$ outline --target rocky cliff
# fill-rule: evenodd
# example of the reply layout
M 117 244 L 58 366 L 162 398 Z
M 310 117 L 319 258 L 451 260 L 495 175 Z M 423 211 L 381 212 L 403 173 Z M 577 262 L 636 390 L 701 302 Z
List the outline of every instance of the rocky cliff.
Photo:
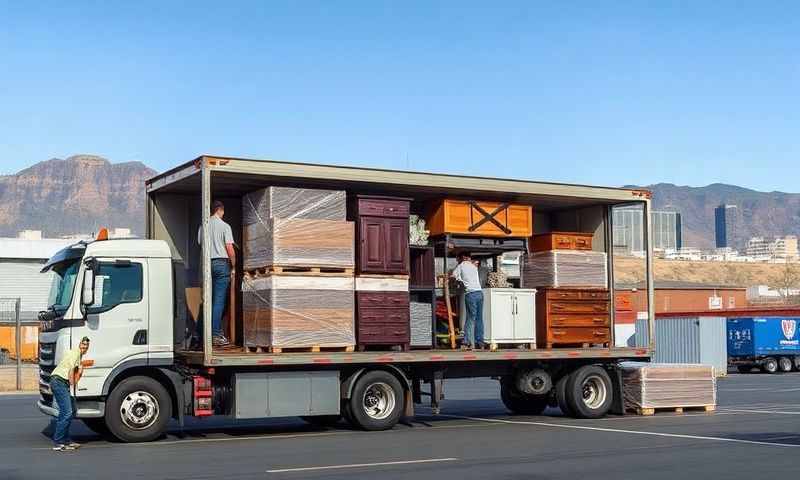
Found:
M 140 162 L 113 163 L 104 158 L 92 155 L 76 155 L 65 159 L 53 159 L 41 162 L 16 174 L 0 177 L 0 236 L 16 236 L 18 231 L 26 229 L 42 230 L 45 236 L 50 237 L 80 233 L 94 233 L 102 226 L 131 228 L 134 234 L 143 235 L 145 226 L 145 198 L 144 181 L 157 173 Z

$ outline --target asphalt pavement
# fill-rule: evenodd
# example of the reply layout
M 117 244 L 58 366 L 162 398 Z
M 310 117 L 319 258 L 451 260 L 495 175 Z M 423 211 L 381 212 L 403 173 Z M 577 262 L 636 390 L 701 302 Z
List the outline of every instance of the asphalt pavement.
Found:
M 734 374 L 719 381 L 719 407 L 716 412 L 661 413 L 650 417 L 609 417 L 594 421 L 563 418 L 555 408 L 540 416 L 510 416 L 500 403 L 497 382 L 488 379 L 447 381 L 442 414 L 433 417 L 428 409 L 419 407 L 415 421 L 386 432 L 356 432 L 344 423 L 334 428 L 314 428 L 297 419 L 237 423 L 222 419 L 194 421 L 183 432 L 173 429 L 164 439 L 148 444 L 121 444 L 104 441 L 75 421 L 72 436 L 85 445 L 77 452 L 52 452 L 48 436 L 48 420 L 35 409 L 35 395 L 0 395 L 0 480 L 34 479 L 252 479 L 452 479 L 533 480 L 562 478 L 621 479 L 638 477 L 650 479 L 756 479 L 796 475 L 800 443 L 800 373 L 778 375 Z

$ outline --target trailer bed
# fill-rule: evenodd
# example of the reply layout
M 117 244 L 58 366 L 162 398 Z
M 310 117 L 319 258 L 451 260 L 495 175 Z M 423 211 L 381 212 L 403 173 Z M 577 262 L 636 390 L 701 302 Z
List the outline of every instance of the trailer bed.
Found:
M 206 367 L 215 367 L 262 366 L 267 365 L 347 365 L 389 363 L 396 364 L 419 363 L 442 363 L 487 361 L 577 359 L 596 359 L 605 361 L 609 359 L 628 360 L 638 360 L 649 359 L 651 352 L 646 348 L 614 347 L 616 348 L 581 348 L 539 349 L 533 350 L 511 349 L 492 351 L 428 350 L 402 352 L 385 351 L 369 352 L 340 352 L 286 353 L 275 354 L 263 353 L 215 352 Z M 176 357 L 189 365 L 203 365 L 203 353 L 198 351 L 176 352 Z

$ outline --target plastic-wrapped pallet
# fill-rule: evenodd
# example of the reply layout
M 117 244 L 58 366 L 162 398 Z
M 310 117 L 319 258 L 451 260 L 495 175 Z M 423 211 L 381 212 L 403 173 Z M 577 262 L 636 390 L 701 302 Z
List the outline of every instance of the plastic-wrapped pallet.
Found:
M 243 196 L 242 200 L 243 208 L 243 225 L 249 225 L 259 223 L 265 223 L 268 218 L 296 218 L 341 221 L 346 220 L 346 192 L 337 190 L 306 189 L 287 187 L 268 187 Z
M 322 277 L 295 275 L 273 276 L 246 278 L 242 281 L 244 344 L 249 347 L 270 347 L 287 348 L 310 347 L 342 347 L 355 345 L 354 294 L 354 277 Z
M 410 304 L 410 310 L 411 346 L 428 347 L 432 346 L 432 322 L 433 306 L 431 303 L 411 301 Z
M 289 219 L 279 218 L 271 218 L 262 223 L 245 225 L 243 238 L 244 250 L 244 268 L 248 270 L 272 265 L 306 267 L 353 268 L 355 260 L 354 222 L 293 218 Z
M 521 288 L 563 287 L 607 288 L 607 258 L 605 252 L 564 250 L 550 250 L 524 255 L 521 260 Z
M 625 362 L 621 364 L 623 379 L 623 393 L 626 409 L 644 409 L 716 406 L 716 378 L 713 366 L 697 364 L 674 364 L 631 362 Z

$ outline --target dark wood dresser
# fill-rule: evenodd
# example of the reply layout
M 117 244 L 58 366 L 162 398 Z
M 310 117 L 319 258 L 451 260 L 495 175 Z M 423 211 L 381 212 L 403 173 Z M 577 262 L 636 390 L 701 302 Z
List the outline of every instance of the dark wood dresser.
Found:
M 608 290 L 557 288 L 542 288 L 537 291 L 536 316 L 537 344 L 544 348 L 551 348 L 558 345 L 587 347 L 593 345 L 609 346 L 611 338 L 610 329 L 610 296 Z
M 358 195 L 351 204 L 351 218 L 356 222 L 357 242 L 357 269 L 359 273 L 380 274 L 409 274 L 409 221 L 410 203 L 409 199 L 390 197 L 368 196 Z
M 357 342 L 360 347 L 371 345 L 401 346 L 403 350 L 408 350 L 410 345 L 410 324 L 409 293 L 389 291 L 384 292 L 368 291 L 356 291 L 357 313 Z

